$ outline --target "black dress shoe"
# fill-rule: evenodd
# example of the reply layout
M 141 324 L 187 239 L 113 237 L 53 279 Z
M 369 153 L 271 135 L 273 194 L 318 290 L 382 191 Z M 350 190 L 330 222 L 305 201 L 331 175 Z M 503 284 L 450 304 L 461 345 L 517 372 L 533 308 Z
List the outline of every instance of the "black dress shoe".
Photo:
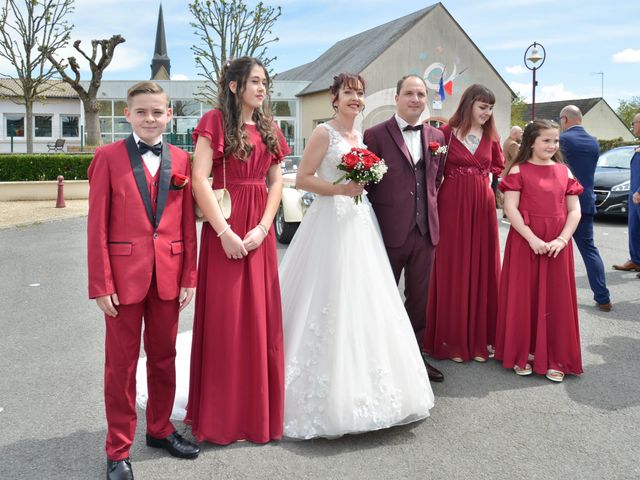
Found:
M 114 461 L 107 458 L 107 480 L 134 480 L 134 477 L 129 457 L 118 461 Z
M 200 448 L 194 443 L 182 437 L 181 435 L 174 431 L 172 434 L 162 439 L 157 439 L 146 433 L 146 442 L 148 446 L 155 448 L 163 448 L 169 452 L 173 456 L 188 459 L 196 458 L 200 452 Z
M 444 377 L 443 373 L 431 365 L 427 360 L 428 354 L 421 351 L 422 358 L 428 374 L 429 379 L 434 382 L 444 382 Z

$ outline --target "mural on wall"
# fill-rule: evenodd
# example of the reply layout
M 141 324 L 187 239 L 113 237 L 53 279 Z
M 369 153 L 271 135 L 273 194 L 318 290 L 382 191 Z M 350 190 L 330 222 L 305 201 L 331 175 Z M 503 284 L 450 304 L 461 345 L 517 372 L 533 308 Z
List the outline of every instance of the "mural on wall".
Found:
M 432 117 L 439 118 L 433 114 L 442 110 L 444 101 L 455 93 L 463 90 L 468 82 L 463 75 L 470 67 L 460 67 L 460 60 L 457 56 L 451 65 L 441 60 L 433 61 L 424 68 L 420 67 L 411 69 L 408 73 L 421 76 L 425 80 L 429 98 L 433 99 L 431 103 L 428 102 L 421 120 Z M 366 108 L 363 115 L 357 120 L 357 127 L 365 129 L 371 126 L 386 120 L 395 112 L 395 86 L 374 92 L 366 96 L 365 100 Z M 429 54 L 421 51 L 418 55 L 419 64 L 423 64 L 429 62 Z M 442 57 L 445 50 L 443 46 L 436 46 L 435 51 L 435 57 Z

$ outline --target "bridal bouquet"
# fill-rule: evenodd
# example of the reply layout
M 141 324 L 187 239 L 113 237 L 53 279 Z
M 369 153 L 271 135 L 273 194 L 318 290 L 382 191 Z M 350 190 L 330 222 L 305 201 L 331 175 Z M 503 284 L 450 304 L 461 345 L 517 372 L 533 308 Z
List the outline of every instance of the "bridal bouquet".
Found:
M 341 182 L 346 179 L 350 180 L 357 183 L 378 183 L 387 171 L 387 167 L 383 159 L 366 149 L 353 147 L 349 152 L 344 154 L 340 163 L 337 168 L 346 173 L 333 183 L 336 184 Z M 361 194 L 354 197 L 355 204 L 361 203 Z

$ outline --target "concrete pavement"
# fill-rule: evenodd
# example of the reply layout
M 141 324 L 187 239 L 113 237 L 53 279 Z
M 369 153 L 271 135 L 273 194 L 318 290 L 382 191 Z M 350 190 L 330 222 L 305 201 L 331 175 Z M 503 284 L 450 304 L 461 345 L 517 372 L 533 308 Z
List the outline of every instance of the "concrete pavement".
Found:
M 631 273 L 610 271 L 610 265 L 628 258 L 626 226 L 618 222 L 597 222 L 596 240 L 608 269 L 607 278 L 615 307 L 611 314 L 595 310 L 581 258 L 576 254 L 579 307 L 585 375 L 567 378 L 563 384 L 554 384 L 538 376 L 520 378 L 493 362 L 461 365 L 446 361 L 433 363 L 447 375 L 444 384 L 432 384 L 437 401 L 430 418 L 420 423 L 330 441 L 282 442 L 261 446 L 241 442 L 224 448 L 203 444 L 203 453 L 194 461 L 178 460 L 144 446 L 145 416 L 141 411 L 136 441 L 131 453 L 136 479 L 622 479 L 640 478 L 640 374 L 640 281 Z M 102 393 L 104 323 L 96 305 L 86 297 L 86 217 L 0 230 L 0 479 L 104 479 L 105 461 L 103 446 L 106 429 Z M 180 331 L 191 329 L 193 310 L 191 305 L 181 319 Z M 507 225 L 501 224 L 501 238 L 506 239 Z M 179 431 L 189 433 L 185 426 L 179 425 Z

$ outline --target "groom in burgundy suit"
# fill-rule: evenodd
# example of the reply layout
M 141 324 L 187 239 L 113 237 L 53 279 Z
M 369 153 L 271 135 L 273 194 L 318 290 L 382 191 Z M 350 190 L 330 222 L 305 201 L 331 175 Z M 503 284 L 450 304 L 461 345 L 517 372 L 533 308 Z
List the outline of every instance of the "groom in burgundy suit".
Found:
M 439 130 L 419 121 L 427 100 L 426 84 L 420 76 L 408 75 L 398 81 L 396 91 L 396 114 L 388 120 L 365 130 L 364 142 L 370 150 L 385 160 L 389 169 L 379 184 L 367 186 L 368 197 L 373 207 L 380 225 L 384 242 L 396 281 L 398 283 L 403 269 L 405 281 L 405 306 L 419 346 L 423 344 L 422 338 L 425 330 L 428 284 L 433 264 L 435 247 L 439 239 L 439 227 L 437 203 L 437 192 L 443 177 L 445 155 L 431 151 L 445 145 L 444 136 Z M 443 381 L 444 375 L 426 361 L 426 354 L 422 355 L 431 381 Z

